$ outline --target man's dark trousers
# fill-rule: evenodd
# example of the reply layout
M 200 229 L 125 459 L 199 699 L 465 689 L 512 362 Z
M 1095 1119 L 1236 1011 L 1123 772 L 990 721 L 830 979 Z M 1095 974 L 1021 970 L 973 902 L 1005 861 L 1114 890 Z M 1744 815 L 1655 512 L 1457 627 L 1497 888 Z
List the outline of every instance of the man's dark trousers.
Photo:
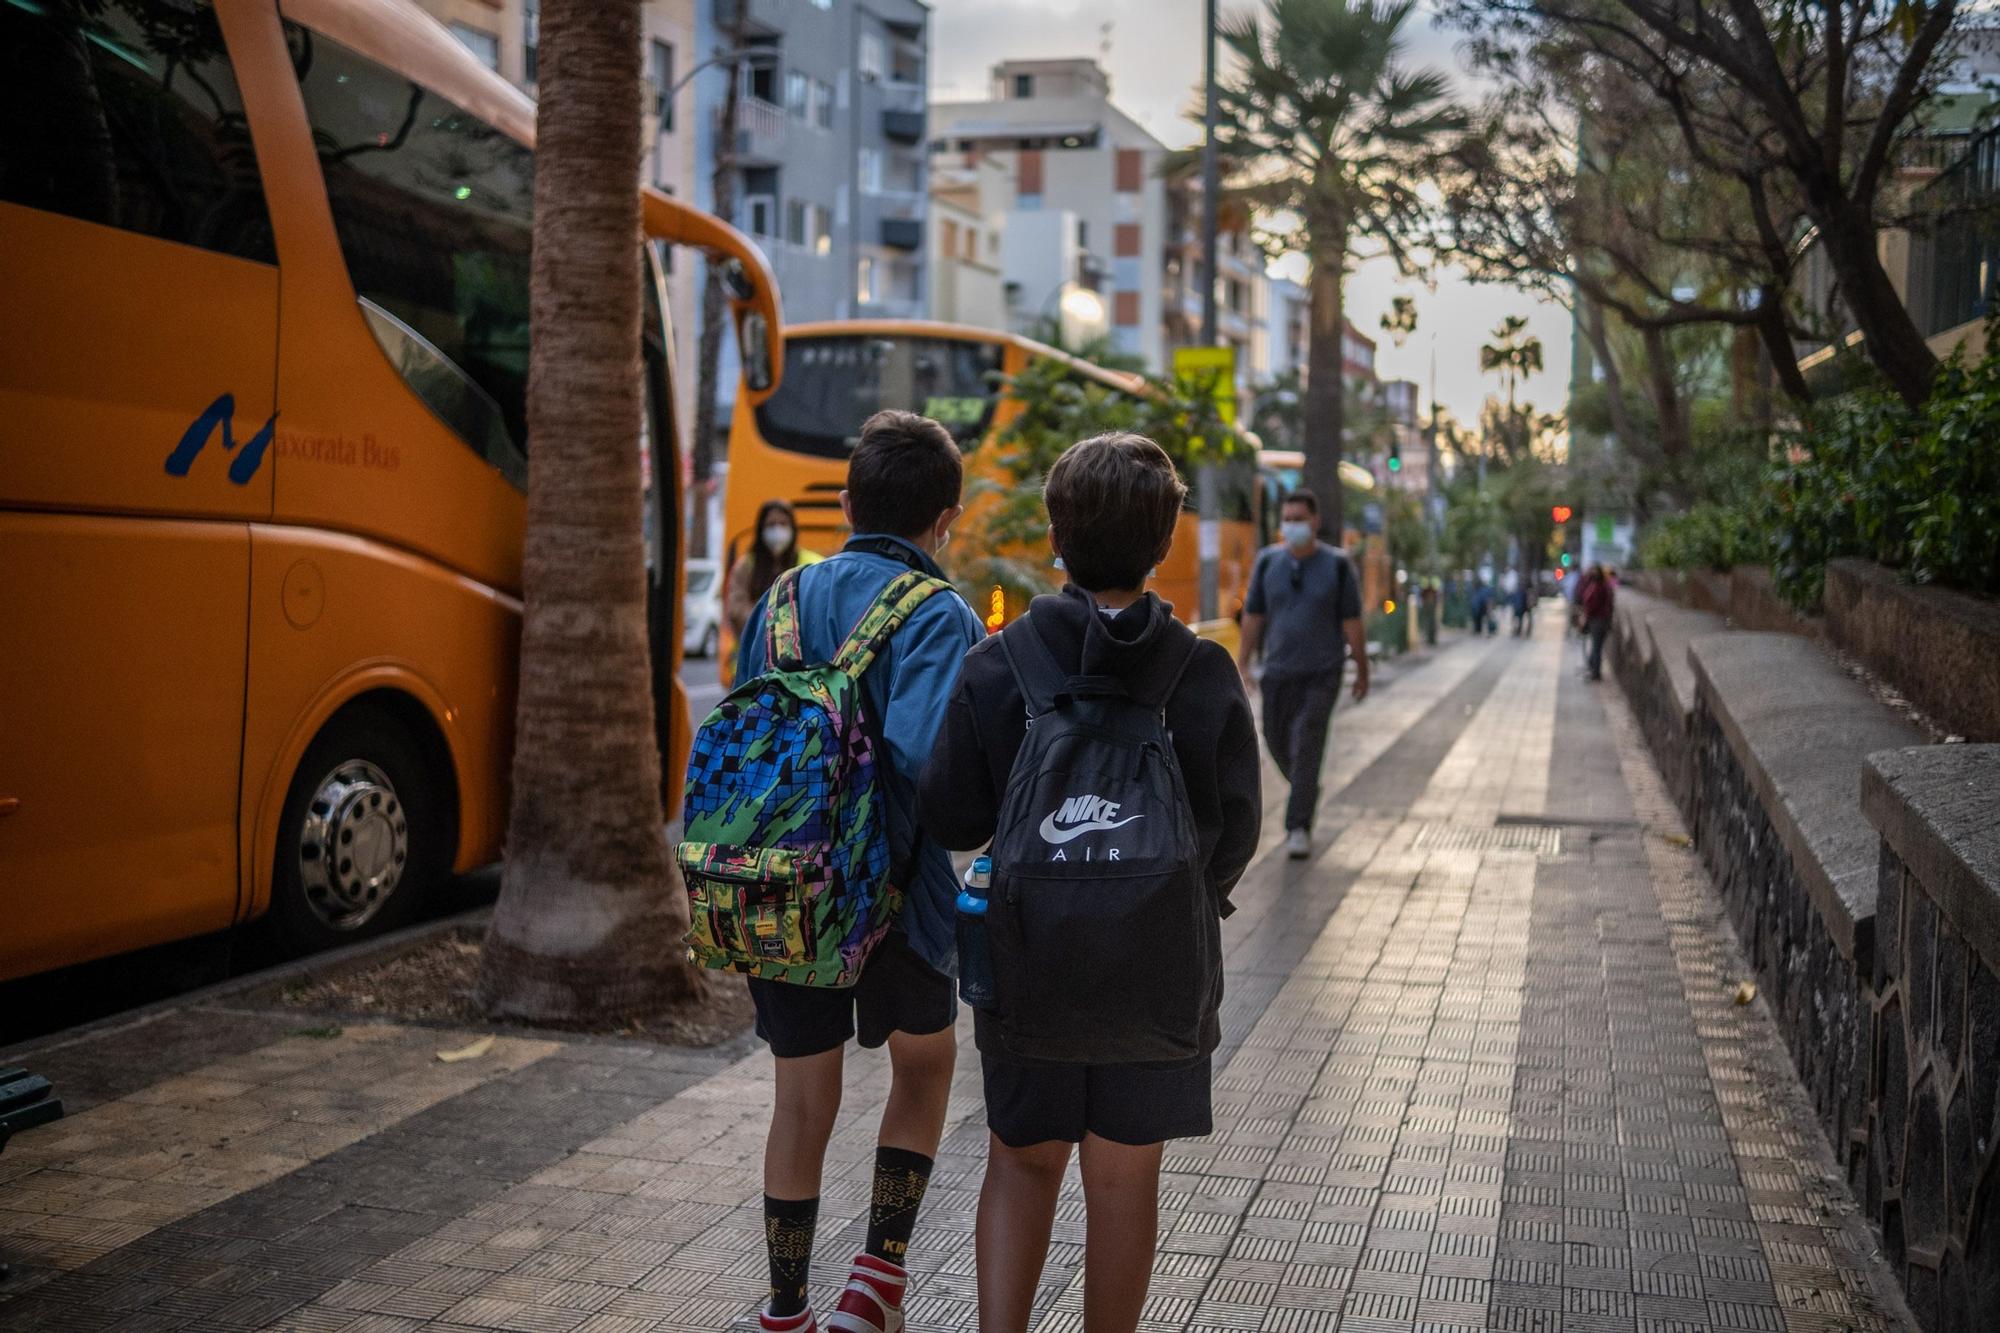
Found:
M 1312 829 L 1319 796 L 1319 783 L 1329 726 L 1342 681 L 1341 672 L 1283 676 L 1265 675 L 1260 685 L 1263 703 L 1263 727 L 1268 749 L 1290 788 L 1285 817 L 1286 831 Z
M 1611 626 L 1611 616 L 1602 616 L 1588 620 L 1586 627 L 1588 638 L 1588 674 L 1592 680 L 1601 678 L 1604 645 Z

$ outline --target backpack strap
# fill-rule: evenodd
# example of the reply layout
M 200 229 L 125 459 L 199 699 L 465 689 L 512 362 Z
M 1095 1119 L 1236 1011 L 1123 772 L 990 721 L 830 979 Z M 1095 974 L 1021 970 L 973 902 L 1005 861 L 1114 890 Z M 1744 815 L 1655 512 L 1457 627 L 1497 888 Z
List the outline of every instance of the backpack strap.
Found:
M 795 566 L 782 572 L 774 582 L 767 596 L 765 607 L 765 655 L 767 668 L 773 670 L 797 670 L 805 665 L 799 632 L 799 604 L 798 581 L 803 566 Z
M 868 669 L 882 649 L 913 613 L 932 596 L 951 587 L 944 581 L 913 570 L 897 576 L 886 586 L 852 629 L 836 654 L 832 666 L 856 680 Z
M 1053 711 L 1072 674 L 1062 667 L 1026 616 L 1007 624 L 999 634 L 1002 649 L 1023 699 L 1029 722 L 1040 716 Z
M 1178 654 L 1171 671 L 1166 677 L 1164 688 L 1157 691 L 1149 690 L 1142 694 L 1135 694 L 1135 698 L 1149 707 L 1158 709 L 1163 715 L 1169 702 L 1177 690 L 1189 667 L 1200 643 L 1199 637 L 1183 627 L 1184 638 L 1180 647 L 1168 650 Z

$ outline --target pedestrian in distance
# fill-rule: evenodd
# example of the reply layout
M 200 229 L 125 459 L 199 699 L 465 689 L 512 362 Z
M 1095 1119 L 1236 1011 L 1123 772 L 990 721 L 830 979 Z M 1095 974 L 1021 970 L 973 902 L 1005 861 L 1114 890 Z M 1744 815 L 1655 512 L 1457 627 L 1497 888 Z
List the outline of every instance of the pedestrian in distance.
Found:
M 1250 575 L 1239 644 L 1239 669 L 1246 689 L 1261 688 L 1265 742 L 1290 791 L 1285 814 L 1287 855 L 1295 860 L 1309 857 L 1328 729 L 1350 655 L 1354 663 L 1353 701 L 1360 703 L 1370 690 L 1370 670 L 1357 575 L 1346 554 L 1318 539 L 1319 506 L 1315 495 L 1300 489 L 1287 497 L 1281 506 L 1280 543 L 1261 551 Z M 1253 685 L 1252 670 L 1261 652 L 1263 667 L 1260 683 Z
M 822 557 L 798 547 L 795 511 L 788 501 L 776 498 L 765 501 L 759 508 L 753 528 L 751 549 L 738 557 L 730 569 L 724 592 L 724 616 L 739 643 L 752 612 L 781 573 L 804 563 L 815 563 Z
M 1025 1333 L 1073 1146 L 1079 1150 L 1086 1207 L 1083 1326 L 1090 1333 L 1132 1333 L 1145 1303 L 1156 1238 L 1160 1169 L 1165 1141 L 1212 1132 L 1210 1056 L 1219 1041 L 1220 917 L 1259 840 L 1261 803 L 1255 722 L 1226 650 L 1195 637 L 1144 584 L 1170 544 L 1186 491 L 1165 452 L 1143 436 L 1110 433 L 1072 445 L 1051 468 L 1044 488 L 1052 543 L 1069 579 L 1060 593 L 1035 598 L 1026 615 L 970 652 L 920 789 L 924 828 L 940 843 L 967 850 L 992 841 L 990 895 L 983 916 L 987 969 L 962 956 L 966 981 L 990 970 L 994 994 L 975 1012 L 990 1148 L 975 1226 L 981 1333 Z
M 1608 571 L 1602 564 L 1595 564 L 1586 574 L 1578 592 L 1577 605 L 1588 644 L 1587 673 L 1591 681 L 1601 680 L 1604 643 L 1611 627 L 1615 601 L 1615 589 Z
M 947 852 L 917 830 L 916 785 L 968 648 L 981 639 L 983 627 L 935 563 L 961 510 L 962 454 L 942 425 L 913 413 L 885 410 L 863 424 L 840 500 L 854 536 L 832 557 L 781 576 L 750 615 L 739 650 L 736 688 L 704 726 L 690 770 L 688 839 L 679 855 L 692 898 L 696 958 L 749 973 L 758 1034 L 775 1056 L 775 1099 L 764 1158 L 766 1244 L 771 1288 L 759 1325 L 772 1333 L 814 1333 L 807 1286 L 827 1147 L 841 1105 L 845 1043 L 889 1048 L 890 1085 L 879 1128 L 866 1242 L 826 1328 L 844 1333 L 894 1333 L 903 1328 L 908 1251 L 942 1132 L 955 1059 L 955 874 Z

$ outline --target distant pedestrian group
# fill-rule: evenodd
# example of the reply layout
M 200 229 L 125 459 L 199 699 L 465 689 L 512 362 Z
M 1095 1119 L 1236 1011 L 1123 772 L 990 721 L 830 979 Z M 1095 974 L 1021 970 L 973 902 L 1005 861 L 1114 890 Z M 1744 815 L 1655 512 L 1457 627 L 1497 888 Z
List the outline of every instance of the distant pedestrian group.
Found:
M 775 1093 L 763 1164 L 769 1297 L 758 1313 L 762 1330 L 894 1333 L 904 1327 L 912 1243 L 947 1118 L 961 999 L 972 1007 L 989 1139 L 975 1231 L 980 1328 L 998 1333 L 1027 1329 L 1071 1153 L 1079 1150 L 1086 1210 L 1083 1324 L 1094 1333 L 1137 1329 L 1149 1287 L 1165 1143 L 1211 1132 L 1211 1056 L 1220 1039 L 1221 921 L 1261 838 L 1258 732 L 1237 666 L 1222 646 L 1197 638 L 1145 584 L 1171 542 L 1187 492 L 1164 450 L 1136 434 L 1094 436 L 1067 449 L 1044 479 L 1050 545 L 1068 583 L 992 636 L 948 583 L 937 560 L 961 514 L 962 454 L 943 426 L 908 412 L 881 412 L 864 423 L 840 501 L 853 537 L 824 561 L 800 561 L 789 509 L 766 505 L 740 626 L 735 688 L 701 726 L 690 765 L 682 866 L 697 961 L 748 975 L 758 1034 L 774 1055 Z M 1355 698 L 1368 690 L 1353 567 L 1316 536 L 1317 505 L 1303 493 L 1286 503 L 1286 543 L 1263 554 L 1250 589 L 1242 672 L 1263 647 L 1265 724 L 1273 755 L 1294 784 L 1287 831 L 1308 837 L 1332 698 L 1348 651 L 1359 662 Z M 878 1125 L 865 1239 L 823 1324 L 807 1292 L 828 1147 L 842 1099 L 848 1041 L 889 1050 L 889 1087 Z M 961 885 L 950 853 L 983 850 Z

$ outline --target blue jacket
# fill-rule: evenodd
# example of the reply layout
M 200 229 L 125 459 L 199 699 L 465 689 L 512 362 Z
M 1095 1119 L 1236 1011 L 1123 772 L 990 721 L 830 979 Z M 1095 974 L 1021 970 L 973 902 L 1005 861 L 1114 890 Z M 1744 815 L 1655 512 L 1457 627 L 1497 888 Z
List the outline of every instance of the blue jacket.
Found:
M 916 784 L 944 718 L 966 651 L 984 637 L 983 626 L 956 591 L 936 594 L 919 607 L 861 679 L 869 718 L 881 733 L 891 761 L 880 773 L 887 799 L 893 862 L 904 865 L 918 835 Z M 879 534 L 857 534 L 847 549 L 802 571 L 799 577 L 800 647 L 808 662 L 830 662 L 851 629 L 891 580 L 913 567 L 942 578 L 938 565 L 908 542 L 888 537 L 910 553 L 907 563 L 874 552 L 851 549 L 855 542 L 884 540 Z M 941 973 L 956 976 L 955 903 L 959 885 L 947 850 L 927 840 L 899 922 L 916 953 Z M 735 678 L 744 682 L 765 671 L 765 600 L 760 600 L 743 630 Z

